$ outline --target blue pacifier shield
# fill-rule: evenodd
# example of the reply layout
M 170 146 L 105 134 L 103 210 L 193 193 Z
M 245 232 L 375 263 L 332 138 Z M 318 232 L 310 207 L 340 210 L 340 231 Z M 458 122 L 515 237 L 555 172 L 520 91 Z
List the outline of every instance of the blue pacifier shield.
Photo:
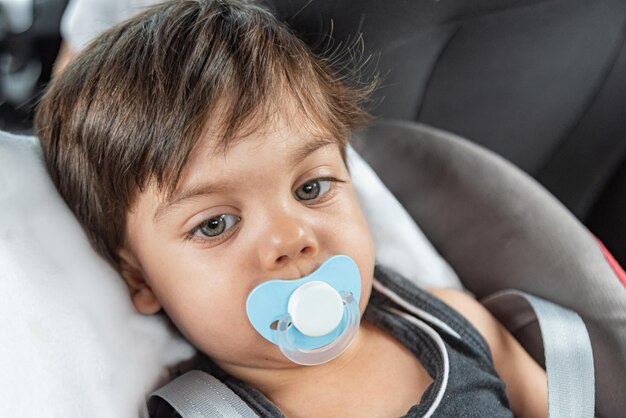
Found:
M 360 273 L 356 264 L 349 256 L 337 255 L 326 260 L 316 271 L 300 279 L 290 280 L 271 280 L 256 287 L 249 295 L 246 305 L 247 315 L 254 328 L 265 338 L 279 346 L 276 323 L 288 315 L 292 324 L 288 331 L 291 340 L 301 350 L 312 350 L 325 346 L 338 338 L 344 331 L 350 320 L 345 304 L 340 295 L 350 293 L 357 305 L 360 299 L 361 285 Z

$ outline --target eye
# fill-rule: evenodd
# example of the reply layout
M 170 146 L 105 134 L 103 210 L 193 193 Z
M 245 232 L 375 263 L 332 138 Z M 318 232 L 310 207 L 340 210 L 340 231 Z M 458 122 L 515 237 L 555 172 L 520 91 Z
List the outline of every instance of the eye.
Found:
M 325 178 L 315 179 L 307 182 L 303 184 L 294 191 L 294 194 L 297 199 L 305 201 L 308 200 L 312 200 L 324 195 L 329 191 L 332 183 L 338 181 L 337 179 Z
M 235 215 L 229 214 L 222 214 L 220 215 L 206 220 L 194 228 L 188 235 L 190 237 L 200 237 L 198 238 L 207 237 L 212 238 L 220 235 L 229 230 L 239 222 L 241 218 Z

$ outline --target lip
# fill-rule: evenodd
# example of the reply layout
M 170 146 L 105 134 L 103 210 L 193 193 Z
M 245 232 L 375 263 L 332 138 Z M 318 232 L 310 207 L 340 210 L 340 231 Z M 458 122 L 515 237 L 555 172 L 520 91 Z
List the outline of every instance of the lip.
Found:
M 333 256 L 329 256 L 324 259 L 324 261 L 320 262 L 315 262 L 314 264 L 315 268 L 307 269 L 305 273 L 295 276 L 286 276 L 288 277 L 283 276 L 268 278 L 267 281 L 274 280 L 285 280 L 289 281 L 294 280 L 298 280 L 305 277 L 310 275 L 321 267 L 325 260 L 327 260 Z

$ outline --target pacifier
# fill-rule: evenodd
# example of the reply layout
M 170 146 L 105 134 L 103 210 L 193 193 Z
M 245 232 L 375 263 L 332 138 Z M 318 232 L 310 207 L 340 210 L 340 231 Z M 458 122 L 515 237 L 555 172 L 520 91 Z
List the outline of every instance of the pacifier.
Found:
M 282 353 L 293 362 L 303 365 L 317 365 L 325 363 L 337 357 L 347 349 L 357 332 L 360 321 L 360 313 L 359 304 L 361 289 L 360 273 L 356 264 L 349 256 L 337 255 L 328 259 L 314 272 L 300 279 L 292 280 L 270 280 L 256 287 L 249 295 L 246 304 L 247 315 L 255 330 L 269 341 L 279 346 Z

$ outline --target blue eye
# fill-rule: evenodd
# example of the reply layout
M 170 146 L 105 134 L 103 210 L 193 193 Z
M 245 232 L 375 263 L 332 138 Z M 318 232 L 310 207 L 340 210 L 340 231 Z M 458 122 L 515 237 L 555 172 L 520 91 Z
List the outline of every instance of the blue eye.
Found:
M 294 194 L 297 199 L 305 201 L 308 200 L 312 200 L 324 195 L 329 191 L 332 182 L 338 180 L 334 179 L 315 179 L 302 184 L 299 188 L 295 190 Z
M 229 214 L 222 214 L 218 216 L 204 221 L 192 230 L 189 234 L 190 238 L 199 235 L 211 238 L 219 236 L 230 229 L 242 219 L 235 215 Z

